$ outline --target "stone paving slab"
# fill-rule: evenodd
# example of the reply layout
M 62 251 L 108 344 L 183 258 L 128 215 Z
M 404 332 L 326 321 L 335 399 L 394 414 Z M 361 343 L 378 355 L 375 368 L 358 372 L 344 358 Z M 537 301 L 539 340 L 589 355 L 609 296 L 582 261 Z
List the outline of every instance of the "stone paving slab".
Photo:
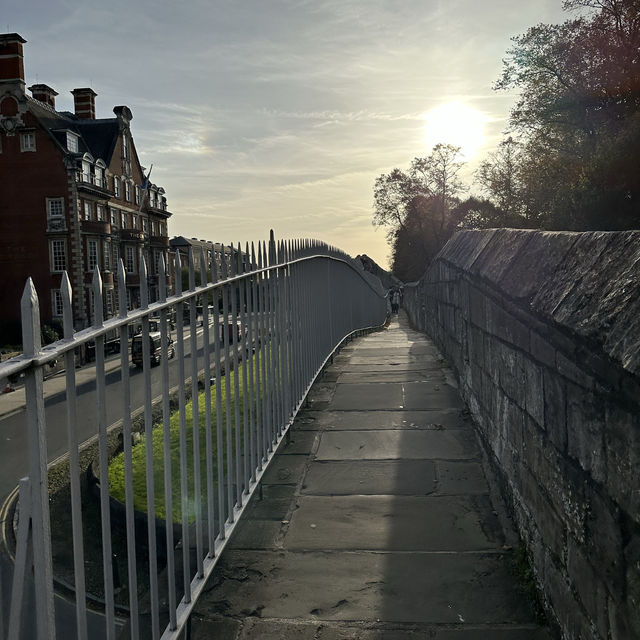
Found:
M 475 495 L 486 494 L 489 490 L 482 466 L 479 462 L 441 461 L 436 461 L 437 491 L 438 495 Z
M 470 425 L 466 416 L 459 410 L 453 409 L 410 411 L 394 411 L 390 410 L 373 412 L 369 411 L 307 411 L 296 420 L 296 429 L 303 430 L 386 430 L 409 429 L 469 429 Z
M 526 623 L 532 621 L 532 611 L 522 592 L 514 585 L 504 553 L 432 553 L 304 552 L 230 551 L 222 557 L 217 580 L 223 579 L 209 597 L 198 601 L 197 610 L 199 615 L 221 615 L 241 618 L 250 615 L 273 619 L 362 620 L 376 620 L 388 622 L 444 624 Z
M 453 408 L 463 408 L 464 406 L 457 391 L 444 383 L 424 382 L 412 382 L 402 383 L 389 382 L 385 383 L 369 383 L 363 384 L 343 383 L 339 384 L 330 402 L 329 410 L 370 410 L 388 409 L 427 410 Z
M 472 432 L 458 430 L 382 431 L 335 431 L 323 433 L 317 455 L 317 460 L 408 459 L 469 459 L 479 456 L 478 447 Z
M 308 495 L 426 495 L 436 491 L 436 464 L 430 460 L 383 460 L 375 461 L 366 460 L 362 461 L 316 462 L 309 468 L 301 488 L 301 494 Z
M 424 361 L 419 359 L 414 360 L 405 357 L 403 361 L 389 361 L 382 363 L 367 364 L 366 359 L 360 363 L 355 363 L 350 360 L 333 364 L 332 369 L 339 372 L 380 372 L 403 371 L 410 371 L 414 370 L 421 371 L 442 371 L 442 363 L 435 361 Z
M 362 371 L 364 372 L 348 372 L 342 373 L 336 376 L 336 382 L 345 383 L 382 383 L 429 382 L 440 384 L 447 381 L 440 369 L 430 371 L 420 370 L 380 372 Z
M 228 618 L 223 620 L 209 621 L 194 616 L 192 630 L 194 637 L 221 640 L 248 640 L 258 638 L 262 640 L 450 640 L 551 640 L 547 631 L 532 625 L 512 625 L 500 627 L 496 625 L 445 625 L 439 626 L 409 625 L 375 622 L 370 625 L 377 627 L 363 629 L 349 622 L 340 623 L 325 621 L 307 622 L 284 620 L 273 621 L 256 618 L 246 618 L 242 621 Z
M 408 346 L 399 341 L 396 346 L 390 348 L 385 346 L 371 347 L 368 348 L 363 346 L 355 347 L 351 349 L 351 354 L 358 358 L 367 358 L 374 362 L 378 361 L 381 358 L 389 358 L 393 359 L 399 356 L 407 356 L 424 358 L 429 356 L 436 359 L 441 357 L 439 352 L 434 346 L 423 343 L 417 343 Z M 341 353 L 348 353 L 345 349 Z
M 420 551 L 477 551 L 501 547 L 505 542 L 487 496 L 424 497 L 410 496 L 378 496 L 306 496 L 299 501 L 299 507 L 293 514 L 284 542 L 284 548 L 291 550 L 309 549 L 328 550 L 334 549 L 355 550 Z
M 370 369 L 380 367 L 395 367 L 403 365 L 418 364 L 421 368 L 425 368 L 429 366 L 442 366 L 438 359 L 433 356 L 423 356 L 420 354 L 401 354 L 382 356 L 375 358 L 357 355 L 352 356 L 347 360 L 349 367 L 356 365 L 365 365 Z

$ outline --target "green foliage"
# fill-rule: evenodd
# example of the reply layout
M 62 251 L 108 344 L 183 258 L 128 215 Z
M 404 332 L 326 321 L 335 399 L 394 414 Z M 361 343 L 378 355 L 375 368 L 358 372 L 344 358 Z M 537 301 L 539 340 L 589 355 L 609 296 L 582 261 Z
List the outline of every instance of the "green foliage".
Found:
M 510 123 L 513 131 L 519 134 L 521 143 L 517 152 L 515 172 L 520 213 L 532 212 L 531 221 L 552 229 L 620 229 L 637 227 L 640 222 L 640 184 L 637 168 L 640 164 L 640 57 L 640 4 L 635 0 L 569 0 L 563 4 L 567 10 L 582 10 L 584 14 L 558 25 L 535 25 L 524 34 L 514 38 L 496 89 L 519 89 L 520 97 L 511 113 Z M 497 204 L 503 192 L 491 183 L 492 171 L 481 171 L 484 187 Z
M 465 190 L 458 176 L 462 163 L 457 160 L 460 149 L 451 145 L 437 144 L 427 158 L 414 158 L 407 173 L 397 168 L 378 177 L 374 187 L 374 225 L 387 227 L 387 238 L 392 247 L 392 270 L 395 276 L 405 281 L 419 278 L 432 258 L 436 255 L 457 227 L 460 221 L 455 214 L 459 194 Z
M 59 334 L 57 330 L 53 326 L 49 324 L 44 324 L 41 329 L 41 337 L 43 345 L 47 345 L 59 340 L 61 333 Z
M 228 440 L 235 453 L 236 435 L 233 429 L 227 431 L 227 389 L 229 393 L 231 425 L 234 421 L 236 403 L 239 410 L 241 425 L 244 419 L 244 412 L 248 410 L 242 393 L 243 385 L 243 372 L 240 366 L 237 372 L 231 371 L 221 378 L 219 392 L 213 384 L 211 388 L 212 430 L 212 448 L 210 462 L 215 483 L 217 480 L 218 467 L 217 446 L 217 393 L 220 393 L 221 419 L 223 438 L 223 458 L 225 467 L 227 463 L 226 453 Z M 185 429 L 189 509 L 188 517 L 191 522 L 195 517 L 194 486 L 195 475 L 194 452 L 194 437 L 199 437 L 200 482 L 205 491 L 207 474 L 206 423 L 206 397 L 204 391 L 198 395 L 198 427 L 194 434 L 193 421 L 193 399 L 186 404 L 185 417 Z M 173 522 L 181 522 L 182 515 L 180 463 L 180 414 L 177 410 L 170 417 L 170 449 Z M 156 518 L 166 519 L 166 504 L 164 488 L 164 431 L 162 425 L 158 425 L 152 431 L 153 467 Z M 147 440 L 143 435 L 140 441 L 132 448 L 134 509 L 147 512 L 146 461 Z M 109 467 L 109 485 L 111 496 L 122 502 L 125 502 L 125 479 L 124 456 L 123 452 L 111 459 Z M 260 389 L 260 373 L 253 365 L 255 388 Z M 239 396 L 235 394 L 236 374 L 238 378 Z M 241 435 L 240 446 L 244 446 Z

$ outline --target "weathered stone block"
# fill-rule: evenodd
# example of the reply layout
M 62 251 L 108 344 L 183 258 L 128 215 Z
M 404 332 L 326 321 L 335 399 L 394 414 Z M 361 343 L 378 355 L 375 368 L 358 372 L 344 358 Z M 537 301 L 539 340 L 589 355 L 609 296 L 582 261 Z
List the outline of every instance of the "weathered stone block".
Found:
M 567 447 L 566 388 L 566 381 L 556 373 L 547 369 L 543 373 L 544 405 L 544 427 L 551 441 L 558 449 L 562 453 L 566 453 Z
M 525 391 L 525 407 L 527 412 L 539 425 L 543 426 L 545 410 L 544 399 L 543 370 L 541 367 L 533 363 L 530 359 L 523 357 L 522 362 L 525 372 L 525 378 L 526 382 Z
M 596 571 L 607 587 L 610 593 L 623 593 L 625 582 L 625 563 L 624 559 L 620 512 L 617 506 L 609 499 L 600 495 L 600 493 L 594 490 L 588 495 L 589 509 L 586 524 L 586 531 L 585 550 Z
M 502 343 L 496 350 L 500 357 L 499 371 L 500 373 L 500 385 L 506 395 L 522 408 L 524 409 L 526 405 L 526 377 L 524 365 L 524 358 L 522 353 L 511 348 Z
M 615 405 L 609 402 L 605 408 L 605 418 L 604 441 L 606 456 L 606 469 L 607 485 L 611 495 L 636 523 L 640 524 L 640 508 L 638 510 L 640 494 L 640 438 L 640 414 Z
M 542 364 L 555 369 L 556 365 L 556 348 L 553 346 L 536 332 L 531 331 L 530 336 L 530 352 L 535 360 Z
M 479 329 L 472 326 L 469 330 L 469 339 L 468 343 L 469 351 L 469 359 L 472 364 L 481 367 L 485 367 L 484 358 L 484 351 L 483 347 L 484 343 L 484 333 Z
M 560 626 L 563 632 L 564 637 L 574 640 L 603 640 L 596 636 L 581 606 L 577 603 L 569 585 L 565 566 L 557 564 L 551 556 L 547 553 L 542 574 L 542 588 L 547 599 L 557 617 Z
M 516 319 L 497 302 L 487 297 L 486 308 L 487 331 L 505 341 L 517 347 L 526 351 L 530 350 L 529 332 L 529 328 Z
M 522 495 L 527 504 L 533 520 L 533 525 L 537 527 L 543 543 L 556 557 L 561 558 L 564 554 L 566 533 L 563 522 L 542 490 L 537 478 L 524 466 L 521 473 Z
M 506 274 L 513 269 L 520 259 L 532 237 L 531 233 L 523 230 L 503 229 L 497 229 L 484 250 L 475 262 L 473 271 L 477 272 L 479 276 L 497 286 Z
M 628 612 L 628 617 L 629 625 L 633 630 L 637 637 L 640 637 L 640 532 L 636 528 L 635 535 L 625 549 L 625 574 L 627 591 L 626 592 L 626 604 Z
M 587 390 L 593 390 L 595 386 L 595 379 L 581 368 L 576 361 L 568 358 L 561 352 L 557 352 L 556 357 L 556 363 L 557 371 L 571 382 L 582 387 Z
M 494 337 L 485 333 L 484 336 L 483 346 L 484 358 L 484 367 L 494 384 L 499 385 L 500 379 L 500 360 L 499 351 L 500 345 Z
M 601 637 L 606 638 L 608 634 L 608 607 L 607 592 L 580 545 L 573 538 L 569 536 L 567 547 L 567 569 L 572 586 L 578 595 L 591 621 L 596 627 Z
M 604 482 L 606 472 L 604 442 L 604 411 L 599 399 L 590 394 L 586 394 L 582 388 L 567 382 L 567 449 L 568 455 L 576 459 L 584 470 L 590 472 L 594 480 L 598 482 Z
M 486 297 L 481 291 L 476 288 L 472 288 L 469 293 L 470 322 L 483 330 L 487 329 L 486 308 Z
M 525 426 L 523 442 L 523 456 L 524 462 L 537 479 L 551 501 L 556 511 L 560 516 L 567 531 L 579 541 L 585 541 L 585 525 L 587 510 L 583 474 L 575 473 L 569 464 L 543 435 L 533 421 L 525 421 Z
M 546 281 L 554 275 L 556 271 L 562 269 L 562 265 L 571 248 L 578 238 L 580 234 L 567 232 L 537 232 L 528 234 L 529 239 L 525 246 L 518 252 L 517 260 L 513 261 L 500 281 L 501 288 L 513 297 L 528 300 L 538 293 L 539 289 L 546 285 Z

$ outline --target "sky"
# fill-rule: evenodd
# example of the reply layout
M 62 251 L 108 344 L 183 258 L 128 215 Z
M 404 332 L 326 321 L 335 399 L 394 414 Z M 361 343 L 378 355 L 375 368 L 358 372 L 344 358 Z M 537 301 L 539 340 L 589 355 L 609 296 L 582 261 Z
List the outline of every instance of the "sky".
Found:
M 264 240 L 273 228 L 277 239 L 316 238 L 356 255 L 364 252 L 386 268 L 390 252 L 383 229 L 373 227 L 373 187 L 376 177 L 397 167 L 406 170 L 413 158 L 427 156 L 437 141 L 461 145 L 465 163 L 462 176 L 474 193 L 473 171 L 501 140 L 516 94 L 494 91 L 511 38 L 537 23 L 559 23 L 570 16 L 561 9 L 561 0 L 197 0 L 100 0 L 23 0 L 2 14 L 3 32 L 18 32 L 24 39 L 26 86 L 41 82 L 57 90 L 56 109 L 73 111 L 72 88 L 91 87 L 96 93 L 97 118 L 113 117 L 112 107 L 125 104 L 133 111 L 132 132 L 141 163 L 152 170 L 151 181 L 165 188 L 170 212 L 169 233 L 224 243 Z

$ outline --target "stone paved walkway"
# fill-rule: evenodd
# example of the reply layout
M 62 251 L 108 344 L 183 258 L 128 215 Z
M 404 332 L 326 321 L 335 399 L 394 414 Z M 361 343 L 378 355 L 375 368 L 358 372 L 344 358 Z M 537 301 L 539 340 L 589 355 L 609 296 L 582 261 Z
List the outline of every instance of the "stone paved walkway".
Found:
M 263 480 L 264 499 L 254 501 L 193 613 L 193 639 L 401 640 L 426 637 L 436 640 L 548 640 L 551 636 L 536 624 L 532 607 L 512 568 L 514 536 L 486 478 L 479 448 L 451 374 L 436 348 L 424 335 L 410 330 L 403 315 L 384 330 L 354 341 L 342 350 L 321 380 L 312 389 L 309 409 L 300 415 L 292 429 L 290 443 L 284 443 Z

